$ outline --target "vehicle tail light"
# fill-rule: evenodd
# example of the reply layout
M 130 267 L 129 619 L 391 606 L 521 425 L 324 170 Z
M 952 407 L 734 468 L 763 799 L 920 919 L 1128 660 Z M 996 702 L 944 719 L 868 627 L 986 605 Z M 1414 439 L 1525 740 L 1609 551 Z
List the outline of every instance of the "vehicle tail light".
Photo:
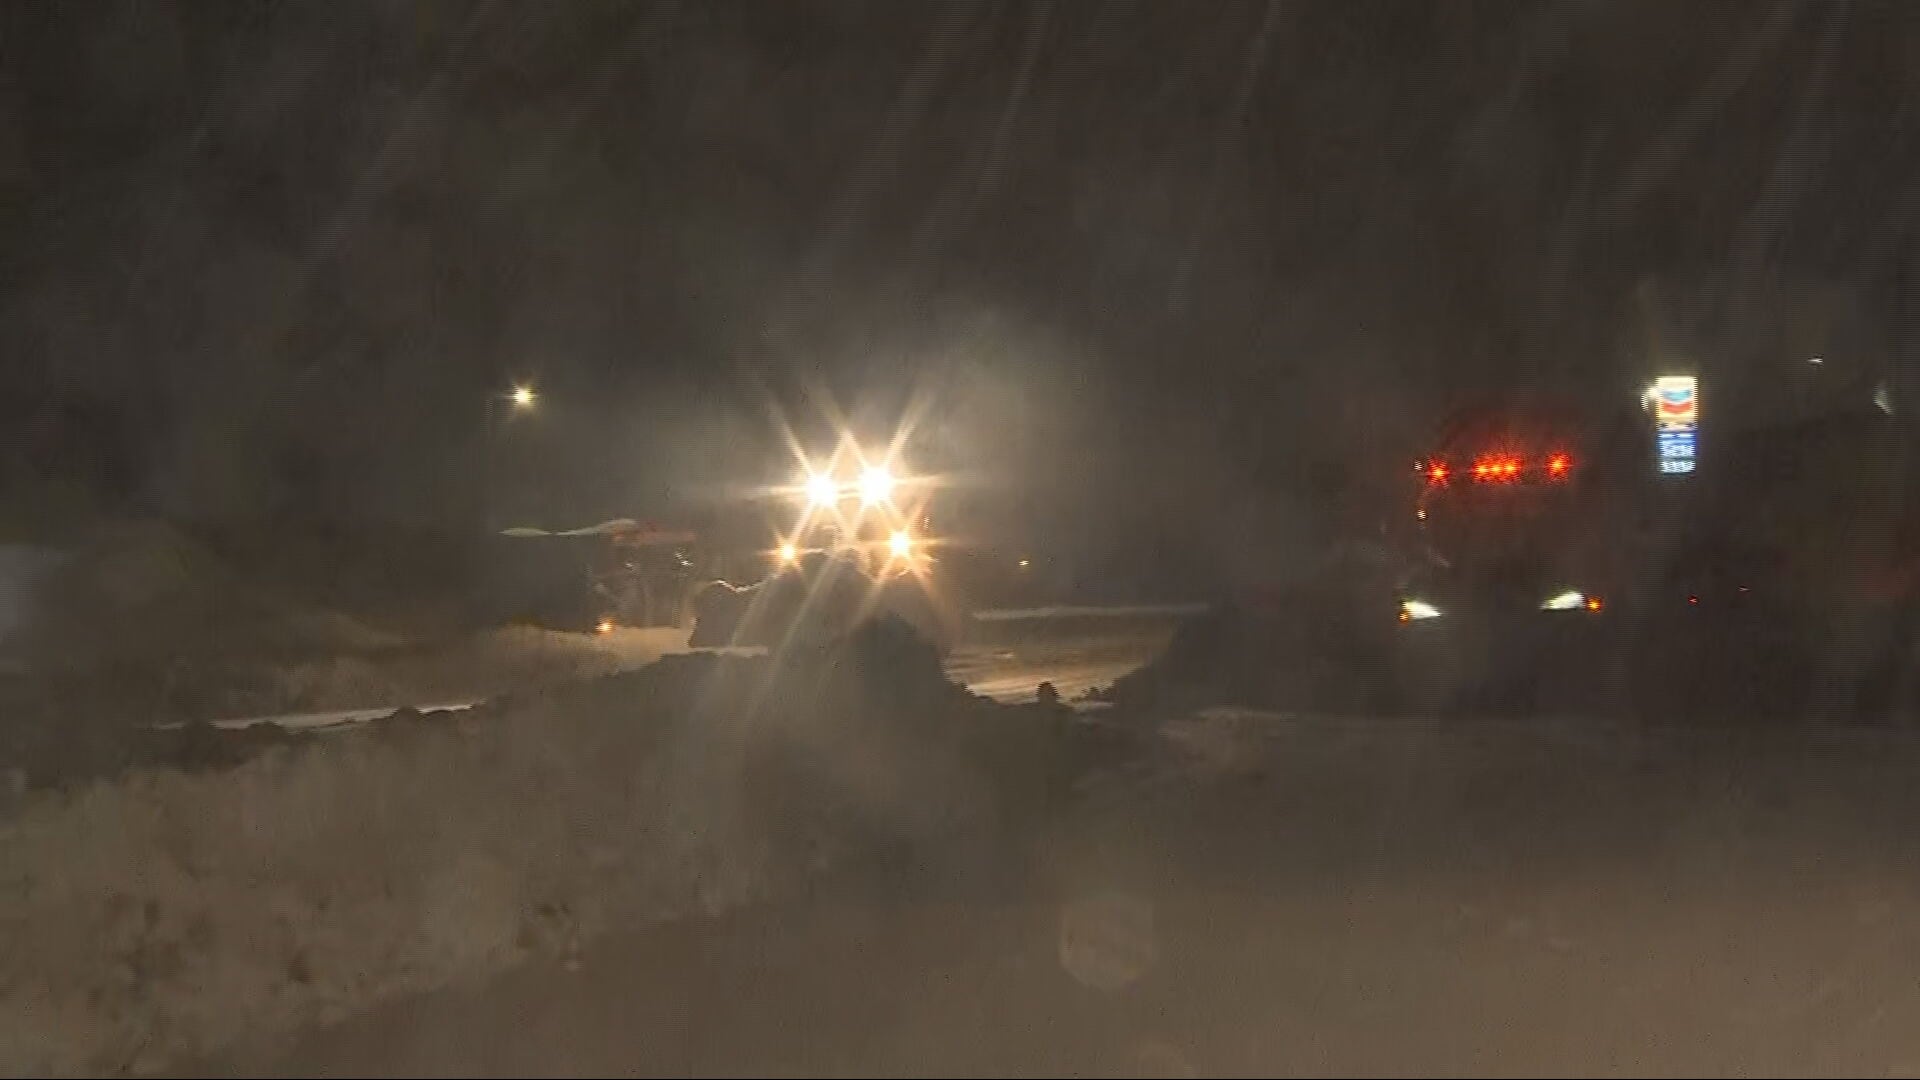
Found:
M 1434 486 L 1445 486 L 1450 476 L 1450 470 L 1444 462 L 1434 461 L 1428 464 L 1425 471 L 1429 485 Z
M 1547 460 L 1546 469 L 1549 478 L 1556 480 L 1564 480 L 1570 472 L 1573 463 L 1570 455 L 1561 452 L 1552 454 Z

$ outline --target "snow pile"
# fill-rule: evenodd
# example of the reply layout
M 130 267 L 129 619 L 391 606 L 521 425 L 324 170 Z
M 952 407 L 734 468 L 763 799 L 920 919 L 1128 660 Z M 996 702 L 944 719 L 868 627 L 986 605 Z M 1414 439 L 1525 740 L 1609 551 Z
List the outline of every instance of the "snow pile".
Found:
M 719 735 L 629 714 L 625 724 L 568 717 L 534 704 L 457 722 L 395 719 L 392 731 L 275 750 L 222 773 L 136 772 L 121 782 L 31 802 L 0 835 L 7 950 L 0 972 L 0 1058 L 10 1071 L 91 1072 L 146 1068 L 227 1045 L 248 1034 L 340 1018 L 374 1001 L 497 970 L 537 953 L 569 950 L 612 919 L 652 918 L 742 902 L 764 881 L 762 858 L 731 800 L 714 791 L 739 791 Z
M 199 772 L 142 768 L 111 782 L 27 798 L 0 831 L 0 1071 L 67 1074 L 154 1069 L 349 1015 L 382 1000 L 484 976 L 541 955 L 564 960 L 606 928 L 724 908 L 790 888 L 826 866 L 886 850 L 918 866 L 920 853 L 969 835 L 990 845 L 1003 803 L 975 746 L 1006 734 L 995 709 L 947 683 L 933 654 L 887 633 L 800 661 L 690 655 L 538 697 L 445 714 L 400 713 L 357 734 L 258 745 L 249 759 Z

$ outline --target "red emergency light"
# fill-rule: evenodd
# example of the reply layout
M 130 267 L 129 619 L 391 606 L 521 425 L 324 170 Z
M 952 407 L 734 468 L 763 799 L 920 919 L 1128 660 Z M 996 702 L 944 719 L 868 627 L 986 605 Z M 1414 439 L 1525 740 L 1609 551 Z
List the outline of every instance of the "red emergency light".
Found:
M 1529 465 L 1525 457 L 1503 450 L 1486 453 L 1473 458 L 1470 470 L 1471 479 L 1477 483 L 1517 483 L 1530 476 L 1540 476 L 1552 481 L 1563 481 L 1569 479 L 1575 464 L 1573 456 L 1566 451 L 1555 451 Z M 1416 468 L 1425 478 L 1428 486 L 1439 487 L 1448 485 L 1453 476 L 1451 467 L 1440 458 L 1430 458 L 1416 464 Z
M 1483 483 L 1504 482 L 1512 482 L 1518 479 L 1522 469 L 1522 460 L 1517 457 L 1501 455 L 1487 455 L 1476 459 L 1473 466 L 1474 481 Z

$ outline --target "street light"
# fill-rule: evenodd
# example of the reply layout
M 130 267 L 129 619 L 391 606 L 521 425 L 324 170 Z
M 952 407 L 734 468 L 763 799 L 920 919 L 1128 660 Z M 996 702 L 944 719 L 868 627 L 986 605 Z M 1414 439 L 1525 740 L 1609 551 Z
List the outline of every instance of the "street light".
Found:
M 490 533 L 496 528 L 496 474 L 500 466 L 498 444 L 512 415 L 532 411 L 539 400 L 539 394 L 528 384 L 515 382 L 505 394 L 490 394 L 486 402 L 481 489 L 483 527 Z

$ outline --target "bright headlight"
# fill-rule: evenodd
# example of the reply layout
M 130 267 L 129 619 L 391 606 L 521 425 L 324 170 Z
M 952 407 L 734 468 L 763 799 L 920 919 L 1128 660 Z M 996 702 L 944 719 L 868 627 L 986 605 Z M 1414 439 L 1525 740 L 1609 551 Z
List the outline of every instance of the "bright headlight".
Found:
M 896 530 L 891 535 L 889 541 L 889 548 L 892 555 L 896 558 L 907 558 L 912 552 L 912 539 L 906 530 Z
M 805 487 L 808 501 L 814 509 L 824 509 L 832 507 L 838 502 L 839 486 L 831 476 L 824 474 L 813 474 L 808 477 Z
M 892 495 L 896 481 L 890 469 L 884 466 L 872 466 L 865 469 L 861 476 L 860 487 L 862 502 L 868 505 L 875 505 L 886 502 Z
M 1575 590 L 1566 590 L 1550 597 L 1543 601 L 1540 610 L 1559 611 L 1579 610 L 1587 606 L 1587 598 L 1582 592 Z
M 1437 618 L 1443 614 L 1439 609 L 1426 601 L 1415 599 L 1403 599 L 1400 604 L 1400 621 L 1405 622 Z

